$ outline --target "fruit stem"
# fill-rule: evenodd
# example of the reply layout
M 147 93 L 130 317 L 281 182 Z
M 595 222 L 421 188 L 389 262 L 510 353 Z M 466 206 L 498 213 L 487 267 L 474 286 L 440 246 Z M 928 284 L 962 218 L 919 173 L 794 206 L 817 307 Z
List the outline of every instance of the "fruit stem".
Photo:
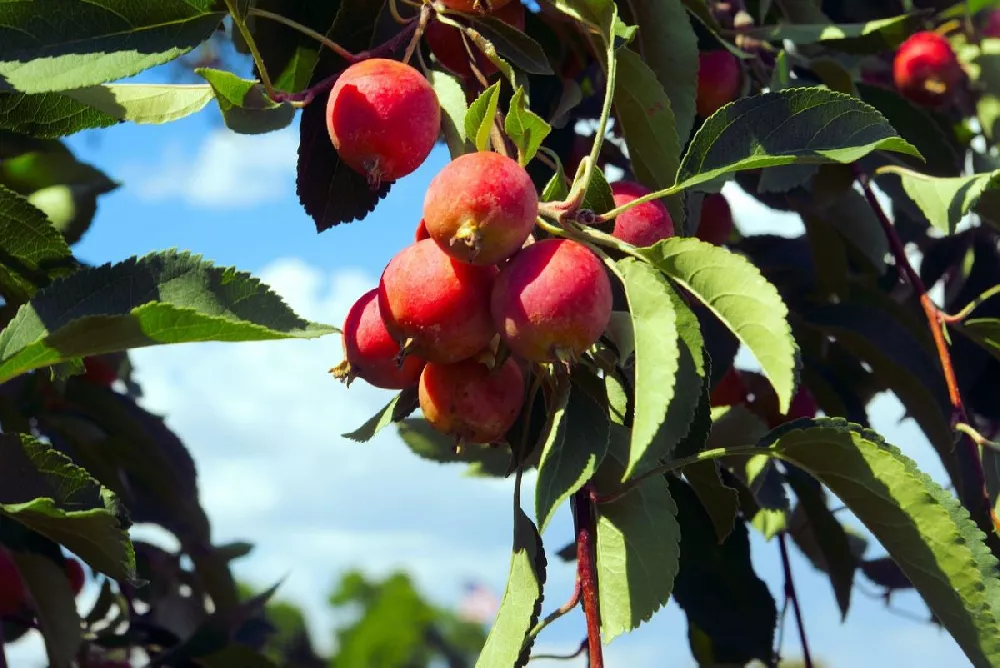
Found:
M 415 50 L 419 44 L 420 40 L 426 29 L 431 14 L 430 5 L 423 5 L 421 8 L 416 28 L 412 38 L 410 39 L 402 60 L 403 64 L 408 64 Z
M 226 0 L 226 6 L 229 12 L 232 17 L 233 23 L 240 32 L 250 51 L 258 72 L 261 82 L 270 98 L 275 99 L 276 93 L 268 74 L 260 52 L 246 23 L 240 16 L 235 6 L 236 0 Z
M 963 321 L 977 308 L 990 298 L 1000 293 L 1000 285 L 996 285 L 982 293 L 982 294 L 974 299 L 957 313 L 953 315 L 946 314 L 942 312 L 939 315 L 940 320 L 946 324 L 957 324 Z
M 639 197 L 598 216 L 597 223 L 609 222 L 619 215 L 641 204 L 666 197 L 679 193 L 684 189 L 684 184 L 676 184 L 667 188 Z
M 589 482 L 572 496 L 575 524 L 577 552 L 577 574 L 587 626 L 588 642 L 589 668 L 604 668 L 600 629 L 601 625 L 598 592 L 598 583 L 595 560 L 596 532 L 596 518 L 592 501 L 593 487 Z
M 785 532 L 780 532 L 778 541 L 784 575 L 784 591 L 786 600 L 791 602 L 797 625 L 803 656 L 804 668 L 813 668 L 813 663 L 804 625 L 800 604 L 793 578 L 787 545 L 787 537 Z
M 576 608 L 580 601 L 581 595 L 581 588 L 579 574 L 578 572 L 575 582 L 574 590 L 569 600 L 560 607 L 552 612 L 532 628 L 528 635 L 528 642 L 537 637 L 547 626 L 564 616 Z
M 254 7 L 249 10 L 248 15 L 257 16 L 271 20 L 282 24 L 299 32 L 308 37 L 310 37 L 351 63 L 357 62 L 358 57 L 320 33 L 291 19 L 272 12 Z
M 944 320 L 941 312 L 928 295 L 926 287 L 906 256 L 905 247 L 871 187 L 869 176 L 855 164 L 853 168 L 857 180 L 869 205 L 878 219 L 889 244 L 896 265 L 918 297 L 932 335 L 948 391 L 952 411 L 950 423 L 953 428 L 959 423 L 971 424 L 962 400 L 950 354 L 944 335 Z M 999 545 L 990 514 L 991 507 L 985 474 L 977 444 L 966 433 L 959 432 L 958 440 L 964 444 L 965 458 L 958 463 L 966 465 L 960 470 L 960 497 L 979 527 L 987 536 L 993 550 L 997 552 Z
M 598 161 L 603 143 L 607 130 L 607 125 L 611 112 L 616 86 L 616 51 L 614 45 L 614 35 L 608 35 L 606 39 L 607 56 L 606 67 L 606 86 L 601 115 L 599 119 L 589 157 L 584 170 L 582 182 L 585 188 L 589 186 L 593 170 L 598 168 Z M 579 201 L 568 213 L 573 214 L 579 207 Z

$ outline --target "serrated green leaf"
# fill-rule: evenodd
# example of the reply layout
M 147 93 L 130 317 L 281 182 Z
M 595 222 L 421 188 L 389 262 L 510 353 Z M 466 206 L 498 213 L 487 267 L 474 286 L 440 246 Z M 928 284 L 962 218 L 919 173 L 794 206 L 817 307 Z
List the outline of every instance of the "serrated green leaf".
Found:
M 494 46 L 498 55 L 508 61 L 519 70 L 529 74 L 540 75 L 552 75 L 553 71 L 542 47 L 525 33 L 510 25 L 497 17 L 488 15 L 474 16 L 472 20 L 472 24 L 480 35 Z
M 684 6 L 680 0 L 632 0 L 630 4 L 634 18 L 639 27 L 638 36 L 644 63 L 651 69 L 670 102 L 670 110 L 674 118 L 675 134 L 681 146 L 685 144 L 691 132 L 695 117 L 695 98 L 698 69 L 698 42 Z M 657 176 L 670 181 L 677 166 L 672 171 Z M 617 85 L 622 86 L 620 65 Z M 669 182 L 657 187 L 669 187 Z M 669 132 L 669 127 L 661 132 Z M 619 60 L 623 52 L 619 51 Z
M 772 42 L 790 41 L 798 46 L 821 43 L 833 48 L 855 51 L 870 48 L 892 49 L 899 45 L 912 32 L 909 25 L 913 20 L 913 15 L 901 15 L 863 23 L 847 24 L 782 23 L 777 25 L 753 27 L 741 32 L 754 38 Z
M 467 137 L 472 140 L 477 150 L 482 151 L 488 150 L 490 145 L 490 132 L 495 120 L 500 90 L 500 82 L 498 81 L 481 93 L 471 104 L 465 117 L 465 132 Z
M 213 97 L 212 88 L 201 84 L 190 85 L 176 84 L 112 84 L 100 86 L 94 86 L 66 91 L 63 94 L 119 120 L 129 121 L 141 124 L 160 124 L 179 119 L 197 112 L 204 108 Z
M 530 110 L 526 105 L 524 87 L 519 87 L 511 98 L 509 110 L 505 118 L 505 132 L 512 139 L 518 152 L 518 161 L 524 167 L 534 157 L 542 143 L 551 131 L 551 127 L 539 116 Z
M 0 185 L 0 263 L 0 293 L 7 302 L 15 303 L 27 300 L 34 294 L 37 288 L 47 285 L 52 277 L 69 274 L 76 268 L 76 262 L 62 235 L 52 226 L 43 213 L 22 197 Z
M 628 148 L 633 170 L 638 180 L 654 190 L 661 190 L 670 186 L 679 166 L 680 150 L 674 115 L 671 108 L 671 102 L 652 69 L 634 52 L 628 49 L 620 49 L 616 60 L 615 117 L 620 124 Z M 682 227 L 684 218 L 683 200 L 677 196 L 666 199 L 675 226 Z M 668 3 L 675 0 L 661 0 Z
M 115 264 L 83 269 L 48 286 L 23 305 L 0 335 L 0 380 L 76 357 L 155 345 L 199 341 L 257 341 L 290 338 L 312 338 L 340 331 L 333 327 L 309 322 L 297 316 L 280 297 L 251 276 L 229 268 L 219 268 L 195 255 L 166 251 Z
M 549 156 L 555 161 L 556 169 L 554 173 L 539 196 L 541 201 L 545 202 L 560 201 L 566 198 L 569 193 L 569 189 L 566 183 L 566 175 L 561 161 L 558 156 L 553 153 Z
M 11 131 L 40 138 L 56 138 L 72 134 L 84 129 L 105 128 L 118 123 L 118 119 L 61 93 L 47 93 L 30 95 L 17 92 L 0 93 L 0 129 Z
M 172 60 L 196 47 L 215 31 L 225 16 L 225 12 L 213 11 L 213 0 L 187 0 L 183 2 L 157 2 L 137 3 L 120 0 L 38 0 L 34 2 L 8 2 L 0 5 L 0 90 L 17 90 L 28 94 L 78 89 L 128 77 L 149 68 Z
M 276 103 L 270 98 L 261 84 L 256 81 L 244 79 L 229 72 L 207 68 L 198 68 L 194 71 L 208 81 L 220 108 L 226 126 L 235 132 L 243 134 L 257 134 L 279 130 L 289 125 L 295 116 L 295 109 L 289 103 Z
M 1000 360 L 1000 319 L 988 318 L 974 318 L 963 321 L 960 325 L 961 331 L 969 336 L 995 357 Z
M 773 432 L 770 439 L 761 444 L 762 451 L 803 468 L 830 488 L 874 535 L 914 585 L 938 620 L 951 634 L 975 667 L 1000 665 L 1000 627 L 997 608 L 1000 604 L 1000 581 L 997 576 L 997 561 L 984 543 L 984 537 L 957 500 L 917 468 L 914 462 L 874 432 L 838 419 L 821 419 L 795 422 Z
M 631 477 L 657 465 L 668 452 L 650 447 L 658 444 L 655 438 L 667 415 L 668 408 L 673 398 L 680 356 L 673 299 L 669 293 L 673 290 L 662 274 L 649 264 L 630 257 L 619 261 L 616 267 L 624 285 L 629 304 L 635 340 L 635 415 L 633 420 L 625 477 Z
M 96 570 L 118 580 L 131 580 L 135 575 L 135 556 L 127 531 L 127 517 L 113 493 L 102 487 L 83 469 L 75 465 L 64 455 L 27 434 L 0 433 L 0 458 L 5 464 L 0 470 L 0 512 L 32 530 L 66 547 Z
M 538 620 L 542 599 L 542 590 L 546 576 L 546 562 L 540 536 L 534 524 L 520 508 L 515 508 L 513 552 L 507 586 L 496 618 L 475 666 L 479 668 L 520 668 L 526 664 L 532 643 L 526 642 L 528 633 Z
M 906 193 L 916 203 L 932 226 L 946 234 L 953 234 L 959 222 L 975 205 L 985 190 L 996 188 L 1000 183 L 1000 170 L 988 173 L 948 178 L 934 177 L 905 168 L 896 166 L 886 166 L 879 169 L 878 174 L 892 174 L 898 176 Z
M 560 11 L 573 18 L 588 24 L 598 29 L 605 39 L 612 34 L 612 25 L 616 17 L 616 7 L 613 0 L 553 0 L 553 5 Z
M 603 639 L 605 643 L 649 620 L 669 599 L 679 566 L 680 532 L 676 517 L 677 510 L 663 477 L 655 476 L 644 481 L 623 497 L 613 502 L 600 505 L 597 526 L 596 558 Z M 628 436 L 625 430 L 613 427 L 611 447 L 595 479 L 598 492 L 604 493 L 618 489 L 628 457 Z
M 397 422 L 409 416 L 418 406 L 418 400 L 416 388 L 409 388 L 396 395 L 386 406 L 353 432 L 344 433 L 342 436 L 356 442 L 368 442 L 383 429 L 390 424 Z
M 510 450 L 506 447 L 471 444 L 465 445 L 456 454 L 455 447 L 455 439 L 446 436 L 437 431 L 423 418 L 405 418 L 396 425 L 401 438 L 414 454 L 424 459 L 439 463 L 466 463 L 477 469 L 476 475 L 495 477 L 505 477 L 511 458 Z
M 459 81 L 454 75 L 438 70 L 428 70 L 428 78 L 436 94 L 442 110 L 442 131 L 449 148 L 450 155 L 453 159 L 465 153 L 466 141 L 466 117 L 468 110 L 465 93 Z
M 73 665 L 82 641 L 81 620 L 76 608 L 75 595 L 62 567 L 50 558 L 36 553 L 13 550 L 11 554 L 30 594 L 38 618 L 41 634 L 45 643 L 46 654 L 51 668 L 69 668 Z
M 920 157 L 918 150 L 899 137 L 887 120 L 875 109 L 853 97 L 826 89 L 812 87 L 790 89 L 743 98 L 722 108 L 705 121 L 692 140 L 682 160 L 677 179 L 677 189 L 689 188 L 732 172 L 788 164 L 804 164 L 830 162 L 851 163 L 876 150 L 887 150 Z
M 722 248 L 691 238 L 671 238 L 639 251 L 662 271 L 689 290 L 717 316 L 753 353 L 778 394 L 781 413 L 787 412 L 795 389 L 798 349 L 787 321 L 788 310 L 777 291 L 749 261 Z
M 591 171 L 591 178 L 587 187 L 585 195 L 581 204 L 581 208 L 599 213 L 606 213 L 615 207 L 613 196 L 611 189 L 602 170 L 595 166 Z
M 535 513 L 540 533 L 544 532 L 556 509 L 592 477 L 607 453 L 609 438 L 608 408 L 605 395 L 603 404 L 584 391 L 574 388 L 569 391 L 565 408 L 558 406 L 554 409 L 563 414 L 544 443 L 539 462 L 535 499 Z M 596 384 L 600 389 L 604 389 L 603 384 Z

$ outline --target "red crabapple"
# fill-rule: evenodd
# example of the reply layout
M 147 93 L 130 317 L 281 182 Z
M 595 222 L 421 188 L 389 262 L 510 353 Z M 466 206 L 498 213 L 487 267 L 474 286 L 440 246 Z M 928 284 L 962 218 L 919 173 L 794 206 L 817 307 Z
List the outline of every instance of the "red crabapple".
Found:
M 512 426 L 520 412 L 524 401 L 524 382 L 521 370 L 513 359 L 509 358 L 499 367 L 492 370 L 484 363 L 471 359 L 452 364 L 428 363 L 421 375 L 419 387 L 419 403 L 424 416 L 436 430 L 454 437 L 460 442 L 489 444 L 500 441 Z
M 1000 10 L 991 10 L 987 16 L 982 28 L 981 33 L 983 37 L 992 38 L 1000 38 Z
M 107 360 L 99 356 L 92 356 L 83 358 L 84 372 L 82 378 L 94 384 L 110 387 L 118 378 L 118 372 L 109 364 Z
M 440 129 L 440 107 L 435 93 L 429 83 L 416 69 L 395 60 L 373 58 L 358 62 L 345 69 L 332 88 L 326 108 L 327 127 L 334 146 L 343 161 L 353 169 L 365 175 L 374 188 L 383 181 L 394 181 L 416 170 L 426 159 L 438 138 Z
M 734 366 L 730 367 L 712 390 L 710 397 L 710 405 L 713 407 L 718 407 L 738 405 L 744 403 L 747 397 L 748 392 L 747 388 L 742 379 L 740 373 Z
M 64 569 L 71 586 L 74 595 L 78 596 L 84 587 L 86 580 L 85 572 L 80 561 L 71 557 L 65 560 L 64 565 Z
M 428 47 L 440 63 L 446 68 L 461 78 L 473 77 L 473 71 L 469 61 L 470 57 L 465 45 L 465 41 L 460 30 L 437 20 L 432 19 L 423 35 Z M 522 32 L 525 26 L 525 9 L 519 1 L 507 3 L 490 14 Z M 497 67 L 470 41 L 469 46 L 475 56 L 475 66 L 486 78 L 497 72 Z
M 469 13 L 478 13 L 494 11 L 512 2 L 512 0 L 439 0 L 444 7 L 452 10 Z M 521 0 L 513 0 L 519 4 Z
M 525 169 L 512 159 L 493 152 L 477 152 L 460 156 L 446 165 L 430 183 L 424 201 L 423 215 L 427 232 L 449 256 L 461 261 L 481 265 L 495 264 L 509 257 L 521 248 L 534 226 L 538 213 L 538 198 L 532 181 Z
M 896 88 L 903 95 L 915 103 L 930 107 L 937 107 L 947 101 L 962 78 L 963 73 L 955 53 L 946 38 L 934 32 L 925 31 L 916 33 L 903 42 L 896 53 L 893 66 L 893 76 Z
M 377 289 L 372 289 L 364 294 L 349 310 L 342 329 L 342 343 L 346 360 L 332 371 L 334 375 L 350 384 L 354 378 L 361 378 L 373 386 L 385 389 L 403 389 L 417 384 L 425 360 L 413 355 L 406 355 L 401 364 L 397 362 L 399 345 L 389 333 L 380 314 Z
M 696 95 L 696 107 L 698 115 L 705 118 L 738 97 L 742 83 L 742 74 L 739 61 L 733 54 L 725 50 L 714 50 L 699 52 L 699 68 Z
M 0 617 L 13 615 L 20 611 L 27 602 L 28 596 L 26 588 L 14 561 L 7 549 L 0 548 Z
M 545 239 L 526 247 L 504 266 L 496 280 L 491 299 L 491 309 L 495 326 L 512 351 L 526 360 L 540 362 L 574 359 L 595 343 L 608 325 L 612 308 L 611 283 L 601 261 L 581 243 L 562 239 Z
M 488 346 L 496 334 L 489 312 L 489 300 L 497 269 L 493 266 L 476 266 L 454 260 L 440 249 L 434 240 L 426 239 L 415 243 L 404 249 L 389 262 L 381 277 L 378 294 L 379 308 L 387 329 L 396 341 L 402 343 L 406 352 L 415 354 L 429 362 L 452 363 L 474 356 Z
M 695 236 L 703 241 L 717 245 L 723 245 L 729 240 L 734 225 L 731 209 L 725 197 L 719 193 L 714 193 L 706 196 L 703 201 L 698 225 Z
M 613 237 L 637 247 L 649 246 L 674 235 L 674 224 L 666 207 L 661 200 L 653 200 L 638 205 L 618 215 L 614 220 Z M 638 183 L 627 181 L 619 181 L 611 185 L 611 189 L 616 207 L 621 206 L 650 193 L 649 189 Z

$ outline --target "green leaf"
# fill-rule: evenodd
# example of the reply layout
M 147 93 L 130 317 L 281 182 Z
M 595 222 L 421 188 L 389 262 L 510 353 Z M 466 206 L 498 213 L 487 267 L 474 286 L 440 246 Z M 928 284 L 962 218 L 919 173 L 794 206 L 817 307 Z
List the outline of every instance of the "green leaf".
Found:
M 670 453 L 654 446 L 659 444 L 655 438 L 667 415 L 668 408 L 673 398 L 680 356 L 673 300 L 670 295 L 672 288 L 662 274 L 649 264 L 632 258 L 625 258 L 617 263 L 616 267 L 624 285 L 629 304 L 635 340 L 635 415 L 633 421 L 625 477 L 631 477 L 657 465 L 660 458 Z
M 290 338 L 313 338 L 339 331 L 333 327 L 309 322 L 298 317 L 279 296 L 247 274 L 228 268 L 220 268 L 191 254 L 166 251 L 116 264 L 83 269 L 38 292 L 30 302 L 22 306 L 0 336 L 0 380 L 77 357 L 153 345 L 199 341 L 257 341 Z
M 105 128 L 118 123 L 118 119 L 61 93 L 49 93 L 29 95 L 16 92 L 0 93 L 0 129 L 8 130 L 22 134 L 42 138 L 56 138 L 72 134 L 84 129 Z
M 128 519 L 114 494 L 102 487 L 83 469 L 75 465 L 64 455 L 31 436 L 22 434 L 0 433 L 0 458 L 5 464 L 0 470 L 0 513 L 36 532 L 64 546 L 89 564 L 94 569 L 122 582 L 135 578 L 135 555 L 127 533 Z
M 139 124 L 160 124 L 176 120 L 200 111 L 213 97 L 212 87 L 204 85 L 134 84 L 112 84 L 101 86 L 94 86 L 66 91 L 63 94 L 106 114 L 118 120 L 129 121 Z
M 597 28 L 605 39 L 612 34 L 612 25 L 616 17 L 616 7 L 613 0 L 553 0 L 553 4 L 557 9 L 571 17 Z
M 790 164 L 807 164 L 828 162 L 851 163 L 876 150 L 886 150 L 921 157 L 912 145 L 900 138 L 892 127 L 877 110 L 851 96 L 824 89 L 811 87 L 790 89 L 743 98 L 722 108 L 705 121 L 692 140 L 679 168 L 676 189 L 682 189 L 706 182 L 731 172 Z
M 215 31 L 225 16 L 225 12 L 211 11 L 215 3 L 210 0 L 187 0 L 183 2 L 153 2 L 131 3 L 120 0 L 38 0 L 34 2 L 7 2 L 0 6 L 0 90 L 16 89 L 27 94 L 76 89 L 125 78 L 174 59 L 196 47 Z
M 509 110 L 505 118 L 505 132 L 513 141 L 517 149 L 519 162 L 523 167 L 534 157 L 542 143 L 551 131 L 551 127 L 539 116 L 530 110 L 526 105 L 525 96 L 523 87 L 519 87 L 511 98 Z
M 695 98 L 698 69 L 698 41 L 681 0 L 632 0 L 630 4 L 634 19 L 639 27 L 638 38 L 644 63 L 651 69 L 670 102 L 668 106 L 675 119 L 675 135 L 681 145 L 685 145 L 695 122 Z M 674 169 L 658 176 L 662 179 L 671 179 L 676 170 L 676 162 Z M 617 86 L 622 86 L 622 69 L 619 61 Z M 659 132 L 669 133 L 669 126 Z M 623 50 L 617 55 L 620 60 L 623 54 Z M 658 90 L 654 89 L 652 95 L 656 95 Z M 672 185 L 666 182 L 662 187 Z
M 29 592 L 38 616 L 39 624 L 51 668 L 69 668 L 73 665 L 82 641 L 81 620 L 76 608 L 75 595 L 61 565 L 43 554 L 13 550 L 11 554 Z
M 603 403 L 578 388 L 568 391 L 568 400 L 565 407 L 557 406 L 554 410 L 563 414 L 554 420 L 554 426 L 544 444 L 540 458 L 535 492 L 535 513 L 540 532 L 544 532 L 556 509 L 592 477 L 607 453 L 610 430 L 606 395 Z M 594 386 L 604 390 L 603 384 L 598 383 Z
M 468 111 L 465 93 L 459 81 L 454 75 L 438 70 L 428 70 L 428 78 L 436 94 L 442 109 L 442 131 L 449 148 L 452 159 L 465 153 L 467 135 L 466 130 L 466 116 Z
M 535 526 L 519 507 L 515 511 L 513 556 L 507 585 L 498 613 L 485 644 L 476 663 L 476 668 L 520 668 L 527 664 L 531 643 L 526 643 L 529 632 L 536 623 L 540 613 L 546 565 L 541 539 Z
M 342 437 L 358 442 L 368 442 L 383 429 L 390 424 L 395 423 L 409 416 L 418 406 L 418 398 L 416 388 L 410 388 L 404 390 L 395 396 L 386 406 L 353 432 L 343 433 Z
M 591 179 L 587 186 L 586 192 L 581 205 L 581 208 L 599 213 L 605 213 L 611 210 L 615 207 L 613 196 L 611 189 L 602 170 L 595 166 L 591 171 Z
M 437 431 L 423 418 L 405 418 L 396 425 L 401 438 L 414 454 L 424 459 L 439 463 L 466 463 L 475 468 L 478 475 L 494 477 L 505 477 L 511 458 L 510 450 L 504 447 L 469 444 L 455 452 L 455 439 L 446 436 Z
M 897 166 L 885 166 L 878 170 L 878 174 L 893 174 L 899 177 L 906 193 L 920 208 L 932 226 L 946 234 L 953 234 L 959 222 L 975 206 L 983 192 L 989 189 L 995 189 L 1000 182 L 1000 171 L 967 176 L 946 178 L 934 177 Z
M 988 318 L 974 318 L 963 321 L 960 325 L 962 332 L 966 334 L 979 344 L 996 358 L 1000 360 L 1000 319 Z
M 76 262 L 62 235 L 53 227 L 44 214 L 26 200 L 7 188 L 0 186 L 0 274 L 0 293 L 7 302 L 22 302 L 30 298 L 38 288 L 47 285 L 53 277 L 71 273 L 76 267 Z
M 984 544 L 984 536 L 971 520 L 968 513 L 951 494 L 918 470 L 914 462 L 874 432 L 838 419 L 818 419 L 808 422 L 800 420 L 772 433 L 771 441 L 762 443 L 762 451 L 805 469 L 831 489 L 880 542 L 916 588 L 938 620 L 946 628 L 976 667 L 1000 665 L 1000 626 L 997 615 L 1000 598 L 1000 582 L 997 578 L 997 561 Z
M 490 146 L 490 132 L 495 120 L 500 90 L 500 82 L 498 81 L 484 91 L 471 104 L 465 117 L 465 132 L 467 137 L 471 139 L 478 151 L 487 151 Z
M 255 81 L 241 78 L 229 72 L 206 68 L 197 68 L 195 72 L 205 78 L 215 95 L 226 126 L 235 132 L 243 134 L 257 134 L 279 130 L 289 125 L 295 116 L 295 109 L 290 104 L 273 102 L 261 84 Z
M 676 508 L 664 478 L 655 476 L 646 480 L 620 499 L 600 506 L 597 527 L 596 559 L 602 628 L 605 643 L 649 620 L 669 599 L 679 566 L 680 532 L 676 517 Z M 598 491 L 604 493 L 618 489 L 628 457 L 626 430 L 613 427 L 611 448 L 594 481 Z
M 821 43 L 833 48 L 851 51 L 889 49 L 897 47 L 911 32 L 912 15 L 901 15 L 860 24 L 836 24 L 784 23 L 776 25 L 751 28 L 742 33 L 757 39 L 773 42 L 791 41 L 798 46 Z
M 615 99 L 616 119 L 620 122 L 635 175 L 640 181 L 654 190 L 660 190 L 671 186 L 679 165 L 680 148 L 671 103 L 655 74 L 636 53 L 628 49 L 619 49 L 617 59 Z M 684 213 L 682 198 L 672 197 L 667 201 L 674 224 L 682 226 Z
M 553 71 L 544 51 L 539 44 L 523 32 L 495 17 L 487 14 L 474 16 L 471 22 L 479 34 L 493 45 L 498 55 L 508 61 L 519 70 L 529 74 L 540 75 L 552 75 Z
M 556 169 L 553 175 L 540 194 L 540 201 L 547 202 L 560 201 L 566 198 L 569 193 L 569 189 L 566 183 L 566 177 L 562 163 L 558 156 L 554 153 L 546 153 L 552 158 L 556 165 Z
M 639 251 L 665 273 L 690 291 L 714 313 L 753 353 L 778 394 L 781 413 L 787 412 L 795 389 L 798 349 L 787 321 L 788 310 L 777 291 L 749 261 L 722 248 L 691 238 L 671 238 Z

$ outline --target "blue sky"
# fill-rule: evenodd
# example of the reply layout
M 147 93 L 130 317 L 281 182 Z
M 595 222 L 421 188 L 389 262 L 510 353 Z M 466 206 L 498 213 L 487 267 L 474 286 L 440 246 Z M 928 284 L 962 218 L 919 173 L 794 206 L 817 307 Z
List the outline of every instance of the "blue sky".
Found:
M 348 391 L 326 373 L 342 358 L 336 336 L 318 340 L 229 345 L 195 344 L 135 352 L 134 357 L 149 409 L 160 412 L 188 444 L 199 467 L 201 493 L 213 522 L 215 541 L 249 540 L 258 547 L 235 567 L 239 577 L 263 586 L 289 576 L 279 595 L 304 605 L 319 646 L 327 648 L 334 619 L 325 607 L 325 596 L 342 571 L 358 567 L 377 575 L 399 567 L 412 573 L 423 590 L 442 605 L 455 605 L 465 580 L 480 579 L 501 594 L 509 562 L 511 482 L 464 478 L 460 470 L 418 460 L 389 429 L 367 445 L 339 438 L 381 407 L 390 395 L 357 383 Z M 124 186 L 101 200 L 95 224 L 76 250 L 86 262 L 105 263 L 166 248 L 189 250 L 224 265 L 234 265 L 263 277 L 305 317 L 339 326 L 350 303 L 375 284 L 385 262 L 412 240 L 426 186 L 448 158 L 445 148 L 437 147 L 423 167 L 398 183 L 368 219 L 318 234 L 295 198 L 294 169 L 298 135 L 295 127 L 267 136 L 237 136 L 225 130 L 214 104 L 197 115 L 166 126 L 119 126 L 97 133 L 81 133 L 68 141 L 81 160 L 96 164 Z M 953 641 L 938 628 L 890 613 L 880 602 L 855 592 L 851 614 L 842 625 L 829 582 L 795 552 L 793 562 L 814 655 L 832 666 L 960 666 L 968 663 Z M 682 612 L 671 602 L 653 621 L 607 647 L 607 665 L 634 668 L 692 665 Z M 894 400 L 882 398 L 873 414 L 875 426 L 941 481 L 941 467 L 913 422 L 898 423 L 903 410 Z M 772 214 L 728 186 L 741 229 L 795 235 L 803 228 L 796 217 Z M 538 647 L 549 652 L 575 649 L 585 631 L 581 617 L 572 614 L 546 631 Z M 752 551 L 758 570 L 777 596 L 782 582 L 776 546 L 753 534 Z M 573 568 L 551 559 L 544 610 L 559 606 L 571 590 Z M 573 528 L 565 507 L 543 536 L 553 550 L 569 542 Z M 12 666 L 42 665 L 36 639 L 15 644 L 9 651 Z M 894 605 L 924 617 L 927 611 L 913 594 L 894 596 Z M 800 655 L 792 625 L 787 626 L 784 646 L 787 657 Z M 141 527 L 135 536 L 164 540 Z M 741 365 L 753 366 L 752 357 L 741 355 Z

